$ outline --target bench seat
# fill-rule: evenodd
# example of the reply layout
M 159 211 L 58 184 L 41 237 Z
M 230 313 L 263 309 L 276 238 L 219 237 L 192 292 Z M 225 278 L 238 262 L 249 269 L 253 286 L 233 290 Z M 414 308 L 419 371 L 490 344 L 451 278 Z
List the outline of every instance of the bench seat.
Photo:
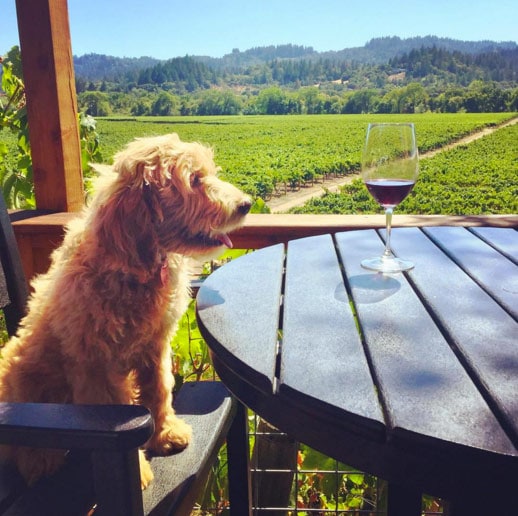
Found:
M 152 430 L 152 420 L 147 410 L 139 406 L 91 406 L 28 404 L 0 404 L 0 443 L 36 445 L 59 442 L 64 449 L 74 445 L 64 468 L 51 477 L 42 479 L 31 488 L 27 487 L 18 473 L 10 464 L 0 462 L 0 514 L 24 516 L 68 516 L 88 514 L 95 507 L 93 514 L 121 515 L 138 514 L 160 515 L 173 514 L 189 514 L 230 427 L 235 411 L 235 402 L 221 382 L 191 382 L 183 385 L 175 399 L 175 409 L 193 428 L 193 441 L 185 450 L 173 456 L 150 458 L 155 478 L 142 495 L 138 484 L 133 493 L 124 479 L 121 483 L 119 478 L 134 467 L 137 447 L 146 441 Z M 91 468 L 96 468 L 104 485 L 93 486 Z M 107 499 L 100 503 L 98 496 Z

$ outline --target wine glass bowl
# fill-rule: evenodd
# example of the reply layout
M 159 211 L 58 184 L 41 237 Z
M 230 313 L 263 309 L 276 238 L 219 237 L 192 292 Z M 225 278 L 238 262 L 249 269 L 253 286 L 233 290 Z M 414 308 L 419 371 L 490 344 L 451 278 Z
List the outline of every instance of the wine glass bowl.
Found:
M 400 272 L 415 267 L 412 262 L 395 257 L 390 246 L 391 221 L 394 208 L 404 200 L 413 188 L 418 176 L 418 152 L 416 142 L 414 123 L 373 123 L 368 126 L 366 139 L 362 155 L 362 178 L 371 196 L 385 209 L 386 219 L 386 241 L 384 253 L 379 257 L 364 260 L 360 263 L 364 268 L 387 273 Z

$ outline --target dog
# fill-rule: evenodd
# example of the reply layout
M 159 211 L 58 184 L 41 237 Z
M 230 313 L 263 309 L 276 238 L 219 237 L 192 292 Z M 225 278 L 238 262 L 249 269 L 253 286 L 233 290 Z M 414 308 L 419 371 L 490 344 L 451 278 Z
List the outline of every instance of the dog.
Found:
M 100 175 L 99 186 L 90 206 L 68 225 L 62 245 L 53 252 L 48 272 L 34 279 L 27 312 L 16 334 L 3 349 L 0 361 L 0 400 L 12 402 L 41 402 L 87 404 L 140 404 L 150 409 L 156 428 L 143 449 L 162 456 L 183 449 L 191 438 L 191 427 L 175 415 L 172 405 L 173 374 L 170 341 L 190 300 L 190 276 L 194 263 L 216 256 L 233 244 L 227 234 L 241 225 L 251 206 L 250 198 L 234 186 L 218 178 L 212 150 L 203 144 L 183 142 L 176 134 L 136 139 L 114 157 L 113 173 Z M 58 450 L 35 450 L 23 447 L 11 447 L 3 450 L 15 463 L 28 483 L 33 484 L 39 477 L 53 474 L 65 461 L 65 452 Z M 144 489 L 154 477 L 142 449 L 140 455 L 141 484 Z

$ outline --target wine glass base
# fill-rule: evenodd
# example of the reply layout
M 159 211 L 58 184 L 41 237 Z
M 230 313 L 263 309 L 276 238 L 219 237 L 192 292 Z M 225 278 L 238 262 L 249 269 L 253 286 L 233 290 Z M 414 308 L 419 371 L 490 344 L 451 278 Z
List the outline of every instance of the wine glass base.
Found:
M 386 273 L 394 273 L 406 271 L 414 268 L 414 263 L 410 261 L 404 260 L 393 256 L 391 257 L 381 256 L 374 258 L 370 259 L 366 259 L 361 262 L 361 266 L 366 269 Z

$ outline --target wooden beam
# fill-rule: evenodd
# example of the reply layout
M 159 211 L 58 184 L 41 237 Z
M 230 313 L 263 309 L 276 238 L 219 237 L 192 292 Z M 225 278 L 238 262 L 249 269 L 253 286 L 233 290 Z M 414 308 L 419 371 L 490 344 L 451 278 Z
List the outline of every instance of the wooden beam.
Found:
M 16 0 L 17 13 L 24 79 L 26 92 L 29 129 L 33 167 L 36 202 L 38 208 L 69 212 L 81 210 L 84 202 L 83 186 L 81 166 L 81 153 L 78 124 L 75 84 L 68 17 L 67 0 Z

